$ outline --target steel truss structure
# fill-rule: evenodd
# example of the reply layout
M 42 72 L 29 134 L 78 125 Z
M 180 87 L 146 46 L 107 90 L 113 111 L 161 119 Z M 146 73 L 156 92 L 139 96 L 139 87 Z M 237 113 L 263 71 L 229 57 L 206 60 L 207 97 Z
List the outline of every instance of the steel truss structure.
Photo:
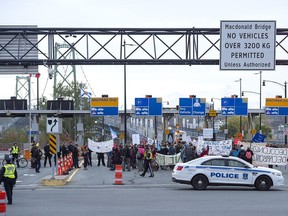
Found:
M 22 28 L 0 27 L 0 39 L 2 36 L 7 39 L 4 44 L 0 44 L 0 56 L 6 56 L 0 58 L 0 66 L 17 66 L 22 65 L 25 67 L 40 65 L 50 66 L 55 65 L 161 65 L 219 65 L 220 47 L 220 28 L 131 28 L 35 28 L 37 27 Z M 288 50 L 284 47 L 288 47 L 288 29 L 284 28 L 282 29 L 277 29 L 276 38 L 276 65 L 288 65 Z M 12 49 L 12 45 L 18 40 L 27 44 L 25 51 L 18 52 Z M 62 44 L 66 51 L 60 56 L 55 54 L 55 43 Z M 76 53 L 76 59 L 67 59 L 66 54 L 72 50 Z M 124 41 L 129 48 L 124 59 L 123 51 Z M 38 55 L 37 58 L 30 58 L 29 53 L 37 51 Z M 29 39 L 32 35 L 37 35 L 38 39 L 36 43 Z

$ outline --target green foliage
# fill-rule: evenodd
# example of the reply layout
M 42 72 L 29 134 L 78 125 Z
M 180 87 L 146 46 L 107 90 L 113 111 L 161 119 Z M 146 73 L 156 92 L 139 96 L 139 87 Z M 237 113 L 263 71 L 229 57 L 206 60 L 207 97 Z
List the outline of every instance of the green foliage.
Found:
M 74 100 L 74 109 L 90 110 L 90 104 L 89 99 L 84 97 L 80 98 L 81 88 L 85 89 L 88 87 L 84 84 L 77 83 L 72 82 L 70 85 L 66 85 L 58 84 L 55 89 L 54 95 L 56 95 L 56 99 L 58 98 L 62 98 L 65 100 Z M 62 118 L 62 127 L 63 133 L 59 136 L 62 142 L 68 141 L 75 140 L 77 136 L 77 130 L 78 116 L 74 116 L 74 118 Z M 84 135 L 82 139 L 87 140 L 87 138 L 91 138 L 95 135 L 91 132 L 95 131 L 93 129 L 95 122 L 98 118 L 86 115 L 82 117 L 82 121 L 84 128 Z M 44 139 L 48 139 L 48 135 L 46 133 L 46 116 L 40 119 L 39 123 L 39 127 L 42 132 Z M 42 105 L 44 110 L 47 107 L 45 99 Z M 79 106 L 82 105 L 82 107 Z
M 2 143 L 11 143 L 15 142 L 19 143 L 23 143 L 27 142 L 27 132 L 26 134 L 27 129 L 25 128 L 21 128 L 23 129 L 11 129 L 3 131 L 2 136 Z
M 237 133 L 241 133 L 240 128 L 240 117 L 238 116 L 236 117 L 229 117 L 228 120 L 228 137 L 237 137 Z M 247 134 L 250 133 L 249 128 L 249 124 L 248 119 L 247 117 L 243 117 L 241 118 L 242 124 L 242 128 L 244 131 L 244 139 L 245 139 Z M 263 124 L 263 120 L 261 130 L 262 130 L 262 134 L 265 135 L 267 139 L 272 138 L 272 129 L 269 127 Z M 259 129 L 259 119 L 256 118 L 255 120 L 256 124 L 255 128 L 258 133 Z M 220 129 L 222 131 L 224 131 L 225 127 L 225 125 L 222 125 Z M 265 123 L 265 120 L 264 121 Z

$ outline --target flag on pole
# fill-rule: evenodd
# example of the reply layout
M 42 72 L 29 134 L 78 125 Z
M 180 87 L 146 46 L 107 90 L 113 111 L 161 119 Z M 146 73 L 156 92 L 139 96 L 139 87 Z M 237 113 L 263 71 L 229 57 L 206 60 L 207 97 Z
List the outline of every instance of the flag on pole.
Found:
M 81 89 L 81 97 L 85 97 L 91 99 L 92 95 L 92 93 L 87 91 L 88 90 L 86 90 L 82 88 Z
M 116 132 L 110 127 L 109 127 L 112 139 L 114 139 L 118 137 Z

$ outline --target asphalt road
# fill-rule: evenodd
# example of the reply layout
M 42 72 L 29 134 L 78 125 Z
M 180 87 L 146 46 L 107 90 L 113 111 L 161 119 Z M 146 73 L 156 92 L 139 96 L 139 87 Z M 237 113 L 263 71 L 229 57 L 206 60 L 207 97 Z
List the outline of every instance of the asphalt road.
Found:
M 115 173 L 104 166 L 97 167 L 94 159 L 93 166 L 85 170 L 83 168 L 76 170 L 73 176 L 66 186 L 51 187 L 41 186 L 41 179 L 51 175 L 51 168 L 42 168 L 40 173 L 35 174 L 35 170 L 27 168 L 23 169 L 18 168 L 19 177 L 14 192 L 13 206 L 7 206 L 7 216 L 29 216 L 33 215 L 42 216 L 60 215 L 63 216 L 83 216 L 96 215 L 106 216 L 115 215 L 119 216 L 123 215 L 127 216 L 134 215 L 155 215 L 159 216 L 170 215 L 208 215 L 225 216 L 232 215 L 236 216 L 251 215 L 262 216 L 269 215 L 286 216 L 288 213 L 288 207 L 287 203 L 288 199 L 288 167 L 277 167 L 283 171 L 286 181 L 286 185 L 277 189 L 273 188 L 269 191 L 258 191 L 254 188 L 240 187 L 209 187 L 204 191 L 196 191 L 189 185 L 180 185 L 171 181 L 171 170 L 160 170 L 155 173 L 155 178 L 149 178 L 148 175 L 141 177 L 137 170 L 127 171 L 123 172 L 123 181 L 124 185 L 114 185 L 115 177 Z

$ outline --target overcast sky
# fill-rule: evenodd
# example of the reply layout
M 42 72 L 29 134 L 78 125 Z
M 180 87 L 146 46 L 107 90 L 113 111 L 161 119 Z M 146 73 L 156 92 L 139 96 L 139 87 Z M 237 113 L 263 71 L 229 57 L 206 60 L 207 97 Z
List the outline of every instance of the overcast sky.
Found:
M 36 25 L 40 27 L 81 27 L 122 28 L 131 27 L 138 28 L 142 27 L 161 28 L 165 27 L 174 28 L 189 28 L 193 27 L 200 28 L 220 28 L 220 20 L 269 20 L 276 21 L 276 28 L 288 28 L 287 10 L 288 6 L 288 0 L 244 0 L 240 1 L 222 0 L 195 1 L 191 0 L 144 0 L 58 0 L 0 0 L 1 11 L 0 16 L 0 25 Z M 259 75 L 255 75 L 256 71 L 219 71 L 219 65 L 213 66 L 127 66 L 127 105 L 129 109 L 134 102 L 134 98 L 143 97 L 148 94 L 154 97 L 162 97 L 163 101 L 169 101 L 171 107 L 178 105 L 180 97 L 188 97 L 192 94 L 210 101 L 211 98 L 220 98 L 240 93 L 239 82 L 234 82 L 242 77 L 242 90 L 259 92 Z M 111 97 L 119 97 L 119 107 L 123 106 L 123 66 L 84 66 L 77 68 L 78 81 L 86 82 L 83 71 L 97 97 L 101 97 L 102 94 L 107 94 Z M 0 81 L 1 88 L 0 98 L 5 99 L 15 95 L 16 83 L 16 76 L 2 75 Z M 263 71 L 263 79 L 271 80 L 283 83 L 287 80 L 288 66 L 276 66 L 275 71 Z M 44 92 L 48 72 L 45 67 L 39 67 L 40 76 L 40 97 L 43 93 L 48 99 L 52 99 L 52 80 L 48 80 L 47 88 Z M 280 86 L 268 82 L 266 86 L 262 88 L 262 105 L 265 105 L 265 98 L 284 94 L 284 89 Z M 259 108 L 259 94 L 245 94 L 249 99 L 249 108 Z M 220 101 L 215 101 L 215 108 L 220 110 Z M 35 80 L 32 97 L 36 99 Z

